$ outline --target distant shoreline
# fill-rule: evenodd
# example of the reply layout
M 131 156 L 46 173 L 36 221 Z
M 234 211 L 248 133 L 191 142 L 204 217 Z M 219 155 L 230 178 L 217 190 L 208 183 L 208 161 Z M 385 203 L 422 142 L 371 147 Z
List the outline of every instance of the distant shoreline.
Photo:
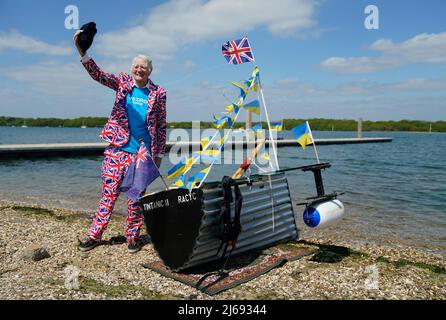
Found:
M 108 118 L 102 117 L 83 117 L 72 119 L 50 118 L 32 118 L 10 117 L 0 116 L 0 127 L 68 127 L 72 128 L 79 127 L 94 127 L 101 128 L 106 122 Z M 378 121 L 372 121 L 364 120 L 362 123 L 362 131 L 367 132 L 379 131 L 396 132 L 426 132 L 424 133 L 446 132 L 446 121 L 437 121 L 433 122 L 421 120 Z M 329 119 L 314 118 L 310 119 L 283 119 L 283 126 L 286 131 L 306 121 L 310 123 L 312 129 L 316 131 L 350 131 L 355 132 L 358 128 L 357 120 L 347 119 Z M 175 128 L 188 129 L 192 128 L 192 121 L 173 121 L 167 123 L 167 127 L 171 129 Z M 200 129 L 213 128 L 213 123 L 208 121 L 200 121 Z M 234 129 L 243 128 L 244 124 L 242 121 L 234 124 Z M 263 120 L 262 127 L 266 130 L 267 124 Z
M 433 132 L 419 131 L 410 131 L 388 130 L 363 130 L 363 132 L 399 132 L 403 133 L 424 134 L 442 134 L 446 133 L 446 131 L 437 132 L 431 131 Z M 357 130 L 324 130 L 312 129 L 312 131 L 337 132 L 357 132 Z M 79 127 L 60 127 L 40 126 L 26 126 L 26 128 L 71 128 L 69 129 L 77 128 L 81 128 Z M 190 129 L 192 128 L 184 127 L 168 127 L 168 129 Z M 22 126 L 0 126 L 0 128 L 11 128 L 16 127 L 20 128 Z M 102 129 L 103 126 L 95 126 L 89 127 L 85 127 L 91 129 L 91 128 Z M 209 128 L 201 126 L 200 129 L 207 129 Z M 291 130 L 285 129 L 281 131 L 289 131 Z

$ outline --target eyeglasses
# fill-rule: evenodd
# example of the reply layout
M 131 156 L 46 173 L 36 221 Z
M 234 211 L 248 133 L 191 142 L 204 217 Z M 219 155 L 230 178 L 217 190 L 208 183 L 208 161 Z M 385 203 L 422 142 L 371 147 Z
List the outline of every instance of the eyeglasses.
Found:
M 139 69 L 146 70 L 148 69 L 146 66 L 136 65 L 131 66 L 135 69 Z

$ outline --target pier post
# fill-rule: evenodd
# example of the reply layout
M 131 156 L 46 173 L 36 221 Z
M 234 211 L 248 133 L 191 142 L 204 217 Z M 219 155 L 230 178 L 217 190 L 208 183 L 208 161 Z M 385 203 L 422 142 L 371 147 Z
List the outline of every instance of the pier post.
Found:
M 251 128 L 252 124 L 252 112 L 248 110 L 246 112 L 246 116 L 245 129 L 247 130 Z
M 363 138 L 362 127 L 362 120 L 363 122 L 362 118 L 359 118 L 358 121 L 357 134 L 357 138 Z
M 257 135 L 253 132 L 251 131 L 247 131 L 252 127 L 252 112 L 248 110 L 246 110 L 246 116 L 245 129 L 247 141 L 255 141 L 255 136 Z

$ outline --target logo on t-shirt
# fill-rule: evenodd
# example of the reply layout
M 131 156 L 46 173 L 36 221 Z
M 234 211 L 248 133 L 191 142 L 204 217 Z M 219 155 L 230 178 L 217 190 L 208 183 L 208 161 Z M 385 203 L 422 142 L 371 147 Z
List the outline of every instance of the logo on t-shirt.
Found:
M 147 99 L 136 97 L 132 96 L 131 98 L 132 104 L 140 106 L 147 104 Z

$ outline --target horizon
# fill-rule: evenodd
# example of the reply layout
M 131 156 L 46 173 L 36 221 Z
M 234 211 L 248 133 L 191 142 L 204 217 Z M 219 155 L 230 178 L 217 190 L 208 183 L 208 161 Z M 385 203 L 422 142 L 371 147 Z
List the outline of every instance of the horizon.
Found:
M 236 97 L 236 90 L 229 82 L 248 79 L 254 64 L 229 65 L 221 53 L 222 43 L 247 36 L 259 67 L 270 119 L 304 119 L 313 118 L 339 120 L 388 121 L 446 121 L 446 23 L 443 18 L 446 2 L 439 0 L 431 0 L 421 3 L 396 1 L 320 1 L 300 0 L 254 1 L 210 0 L 149 1 L 137 0 L 125 6 L 116 1 L 91 3 L 85 0 L 66 2 L 48 1 L 44 4 L 30 1 L 18 4 L 14 1 L 6 0 L 1 3 L 0 35 L 1 117 L 76 119 L 80 117 L 109 117 L 114 99 L 114 92 L 93 81 L 82 67 L 72 41 L 75 29 L 70 29 L 73 5 L 78 11 L 78 27 L 89 21 L 96 21 L 98 32 L 88 52 L 104 70 L 115 73 L 128 71 L 132 57 L 142 52 L 153 59 L 154 69 L 151 80 L 167 89 L 167 122 L 203 121 L 210 122 L 213 114 L 220 114 L 229 101 Z M 262 113 L 261 118 L 254 116 L 254 122 L 267 120 Z M 374 5 L 377 11 L 366 11 L 368 5 Z M 244 114 L 238 120 L 244 122 Z
M 37 120 L 40 119 L 46 119 L 69 120 L 76 120 L 84 118 L 101 118 L 108 119 L 108 116 L 81 116 L 69 118 L 51 117 L 19 117 L 4 115 L 0 115 L 0 118 L 6 118 L 29 119 Z M 312 118 L 292 118 L 272 119 L 271 122 L 277 121 L 288 120 L 323 120 L 346 121 L 353 121 L 357 122 L 360 119 L 346 118 L 330 118 L 314 117 Z M 414 119 L 403 119 L 391 120 L 387 119 L 379 120 L 373 120 L 362 118 L 363 122 L 369 121 L 370 122 L 403 122 L 401 121 L 420 122 L 445 122 L 446 120 L 436 120 Z M 168 119 L 167 123 L 184 122 L 192 122 L 196 120 L 177 120 L 169 121 Z M 212 123 L 212 120 L 200 120 L 200 122 L 208 123 Z M 259 121 L 266 123 L 266 119 L 264 119 Z M 236 122 L 239 124 L 242 122 Z

